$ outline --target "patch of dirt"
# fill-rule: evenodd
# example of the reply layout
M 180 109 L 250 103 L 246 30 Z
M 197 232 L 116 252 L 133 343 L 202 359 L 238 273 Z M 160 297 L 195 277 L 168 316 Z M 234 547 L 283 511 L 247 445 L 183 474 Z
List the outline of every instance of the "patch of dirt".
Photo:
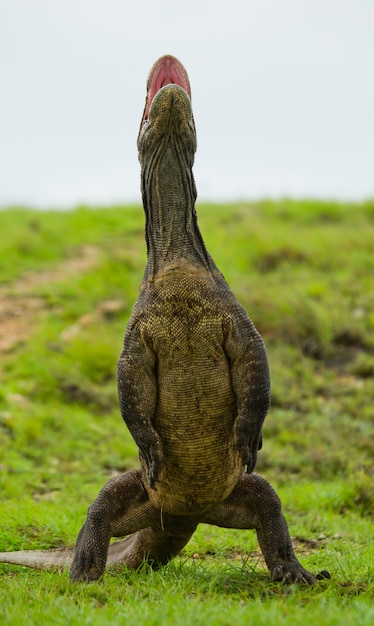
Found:
M 28 337 L 32 332 L 37 314 L 45 308 L 45 300 L 33 293 L 35 287 L 64 280 L 67 276 L 85 272 L 90 270 L 98 264 L 101 254 L 99 249 L 93 246 L 86 246 L 78 250 L 74 258 L 68 259 L 51 269 L 38 272 L 30 272 L 15 282 L 0 287 L 0 354 L 11 352 L 13 348 Z

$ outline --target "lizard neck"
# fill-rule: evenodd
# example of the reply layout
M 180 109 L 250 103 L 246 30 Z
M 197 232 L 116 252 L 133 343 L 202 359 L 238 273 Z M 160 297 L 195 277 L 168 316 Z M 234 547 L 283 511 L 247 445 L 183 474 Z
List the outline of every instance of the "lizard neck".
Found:
M 159 148 L 142 168 L 142 190 L 143 202 L 146 218 L 146 237 L 148 260 L 144 279 L 153 280 L 158 272 L 163 271 L 169 267 L 188 265 L 203 268 L 207 271 L 214 269 L 214 263 L 208 254 L 198 226 L 195 205 L 197 193 L 192 171 L 193 157 L 179 145 L 178 139 L 174 137 L 172 141 L 161 140 Z

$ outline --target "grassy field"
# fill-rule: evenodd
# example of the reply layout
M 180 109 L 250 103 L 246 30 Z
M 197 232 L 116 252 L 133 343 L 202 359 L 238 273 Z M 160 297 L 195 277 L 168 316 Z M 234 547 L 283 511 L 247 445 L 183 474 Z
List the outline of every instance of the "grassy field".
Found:
M 254 532 L 224 530 L 201 525 L 179 558 L 157 573 L 145 568 L 135 573 L 107 574 L 100 583 L 70 586 L 67 573 L 40 572 L 0 564 L 0 624 L 13 625 L 190 625 L 299 624 L 368 626 L 374 623 L 374 558 L 373 535 L 374 495 L 374 202 L 355 204 L 284 201 L 198 206 L 199 221 L 208 249 L 263 336 L 268 350 L 272 379 L 272 408 L 265 423 L 264 442 L 257 468 L 274 486 L 280 495 L 299 559 L 311 571 L 329 570 L 332 579 L 319 582 L 314 588 L 288 587 L 271 583 L 259 552 Z M 141 207 L 111 207 L 99 210 L 82 207 L 70 212 L 40 212 L 14 208 L 0 212 L 1 246 L 0 283 L 0 551 L 72 546 L 90 503 L 104 483 L 115 474 L 138 466 L 136 449 L 120 417 L 117 402 L 115 372 L 125 326 L 135 300 L 146 261 Z

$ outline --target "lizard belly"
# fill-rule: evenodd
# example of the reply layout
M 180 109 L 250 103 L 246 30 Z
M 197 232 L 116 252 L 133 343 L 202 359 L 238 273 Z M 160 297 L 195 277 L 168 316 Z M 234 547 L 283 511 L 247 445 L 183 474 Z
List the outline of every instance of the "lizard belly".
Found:
M 149 489 L 149 497 L 156 506 L 171 514 L 182 514 L 195 513 L 206 510 L 225 499 L 229 495 L 243 471 L 242 461 L 234 446 L 234 423 L 236 415 L 235 401 L 232 390 L 226 359 L 220 359 L 217 364 L 208 359 L 204 364 L 187 364 L 173 368 L 167 367 L 159 372 L 161 393 L 159 397 L 154 426 L 162 441 L 164 456 L 164 464 L 155 489 Z

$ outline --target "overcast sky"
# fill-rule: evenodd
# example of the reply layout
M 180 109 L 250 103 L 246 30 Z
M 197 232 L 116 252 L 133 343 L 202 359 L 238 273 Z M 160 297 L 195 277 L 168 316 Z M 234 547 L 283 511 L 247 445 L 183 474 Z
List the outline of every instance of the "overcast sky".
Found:
M 140 201 L 136 139 L 144 102 L 146 77 L 153 62 L 165 52 L 179 57 L 190 75 L 198 144 L 194 171 L 200 198 L 217 200 L 288 196 L 362 199 L 374 195 L 374 0 L 187 0 L 0 0 L 0 205 L 20 203 L 43 207 L 65 207 L 82 202 L 95 204 Z

